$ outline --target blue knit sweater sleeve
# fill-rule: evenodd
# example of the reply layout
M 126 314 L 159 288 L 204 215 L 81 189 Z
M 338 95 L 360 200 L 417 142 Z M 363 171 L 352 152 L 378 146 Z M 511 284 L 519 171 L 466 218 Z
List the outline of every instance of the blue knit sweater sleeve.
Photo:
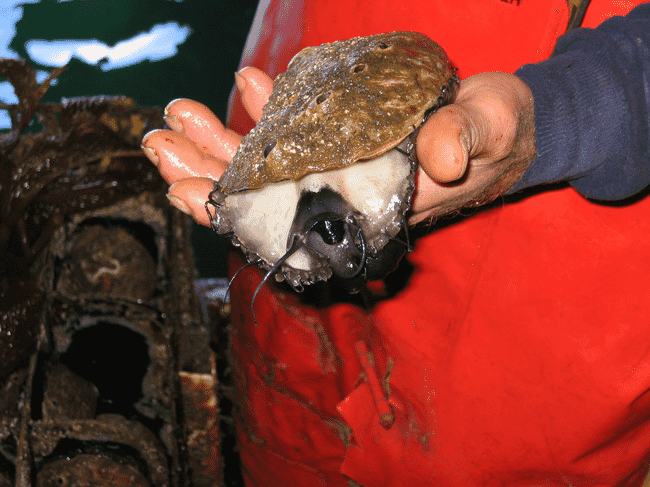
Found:
M 626 16 L 611 18 L 596 29 L 578 29 L 559 38 L 552 57 L 541 63 L 521 67 L 515 74 L 525 81 L 534 95 L 537 156 L 524 175 L 510 192 L 534 185 L 566 180 L 585 197 L 607 200 L 618 200 L 633 195 L 650 185 L 650 3 L 638 6 Z

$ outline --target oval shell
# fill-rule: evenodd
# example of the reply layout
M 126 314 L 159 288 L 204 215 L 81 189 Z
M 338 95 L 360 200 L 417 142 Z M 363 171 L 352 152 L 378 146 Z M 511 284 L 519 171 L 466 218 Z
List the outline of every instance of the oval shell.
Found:
M 429 113 L 454 99 L 458 80 L 442 48 L 423 34 L 411 32 L 394 32 L 305 48 L 293 58 L 286 72 L 276 78 L 270 98 L 257 125 L 243 140 L 237 152 L 206 203 L 213 230 L 220 234 L 231 234 L 233 243 L 241 247 L 250 261 L 275 273 L 276 281 L 285 279 L 295 288 L 330 278 L 336 265 L 338 275 L 359 274 L 377 276 L 392 269 L 403 253 L 388 249 L 388 244 L 403 227 L 414 186 L 416 162 L 413 147 L 414 134 Z M 344 246 L 321 247 L 320 241 L 306 244 L 316 221 L 339 221 L 356 236 L 343 238 Z M 327 212 L 319 204 L 302 203 L 317 195 L 328 195 Z M 309 213 L 307 228 L 296 230 L 296 218 Z M 302 244 L 297 250 L 293 246 L 297 238 Z M 354 254 L 362 254 L 358 264 Z M 316 209 L 321 213 L 311 216 Z
M 394 32 L 330 43 L 302 50 L 292 59 L 286 72 L 276 78 L 271 96 L 256 127 L 246 137 L 218 183 L 225 194 L 257 188 L 286 179 L 296 180 L 310 173 L 346 167 L 356 161 L 369 158 L 393 148 L 422 123 L 427 111 L 438 104 L 446 86 L 454 74 L 443 48 L 424 35 L 414 32 Z

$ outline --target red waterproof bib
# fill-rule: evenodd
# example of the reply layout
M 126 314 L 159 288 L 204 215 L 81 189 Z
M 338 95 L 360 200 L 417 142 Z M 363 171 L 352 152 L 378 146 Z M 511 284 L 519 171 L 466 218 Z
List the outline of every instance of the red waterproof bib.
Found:
M 394 298 L 379 302 L 369 313 L 346 303 L 317 310 L 301 304 L 298 296 L 266 285 L 256 301 L 257 327 L 253 326 L 249 304 L 261 275 L 252 268 L 244 271 L 233 287 L 233 353 L 241 415 L 239 423 L 241 453 L 248 485 L 348 485 L 348 478 L 364 486 L 435 485 L 447 486 L 500 485 L 640 485 L 647 468 L 650 440 L 650 351 L 648 274 L 650 270 L 650 198 L 622 207 L 594 205 L 569 188 L 542 193 L 477 215 L 422 238 L 408 258 L 416 268 L 405 289 Z M 560 0 L 477 0 L 469 2 L 360 0 L 280 1 L 261 8 L 242 62 L 277 75 L 300 48 L 333 40 L 396 30 L 414 30 L 426 33 L 446 49 L 461 78 L 486 70 L 513 71 L 521 65 L 549 57 L 555 40 L 565 30 L 569 8 Z M 583 25 L 595 26 L 611 15 L 626 13 L 636 2 L 592 1 Z M 244 133 L 253 125 L 236 99 L 229 124 Z

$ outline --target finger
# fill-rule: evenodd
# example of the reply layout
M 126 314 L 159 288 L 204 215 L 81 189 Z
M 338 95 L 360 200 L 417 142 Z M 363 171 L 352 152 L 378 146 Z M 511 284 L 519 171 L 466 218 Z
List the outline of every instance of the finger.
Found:
M 418 133 L 416 147 L 418 160 L 422 168 L 431 179 L 440 183 L 452 182 L 462 178 L 467 169 L 470 150 L 470 132 L 469 124 L 463 110 L 456 106 L 450 105 L 440 109 L 436 114 L 432 115 L 422 127 Z
M 416 177 L 416 186 L 412 198 L 410 212 L 408 216 L 408 225 L 414 225 L 424 220 L 428 217 L 428 212 L 431 208 L 431 204 L 429 198 L 431 194 L 435 194 L 440 189 L 440 185 L 432 180 L 423 170 L 421 166 L 417 168 Z
M 467 137 L 469 156 L 473 163 L 490 163 L 501 160 L 510 154 L 517 139 L 519 122 L 522 115 L 522 103 L 528 99 L 532 103 L 532 96 L 527 94 L 531 91 L 521 80 L 514 75 L 506 73 L 479 73 L 464 80 L 455 102 L 450 108 L 455 109 L 462 118 L 463 130 Z
M 245 67 L 235 74 L 235 77 L 238 89 L 241 93 L 243 104 L 252 119 L 256 122 L 262 117 L 262 111 L 263 107 L 267 102 L 273 88 L 273 80 L 265 73 L 257 68 L 249 67 Z
M 165 109 L 165 121 L 175 132 L 184 134 L 197 145 L 204 154 L 212 156 L 222 161 L 227 162 L 231 160 L 241 141 L 241 137 L 233 131 L 226 129 L 220 120 L 204 104 L 188 99 L 176 99 L 169 103 Z
M 161 175 L 168 183 L 172 184 L 180 179 L 195 177 L 210 178 L 217 181 L 228 164 L 213 157 L 206 155 L 185 135 L 168 130 L 155 130 L 145 135 L 142 142 L 142 148 L 147 156 L 158 168 Z
M 198 223 L 205 226 L 210 226 L 210 220 L 207 212 L 205 208 L 205 203 L 209 198 L 209 194 L 214 188 L 214 181 L 206 178 L 189 178 L 179 180 L 170 186 L 167 196 L 171 204 L 186 214 L 190 216 Z
M 420 222 L 433 215 L 446 213 L 448 207 L 453 207 L 465 191 L 462 184 L 451 184 L 439 183 L 431 179 L 421 167 L 418 167 L 416 175 L 416 187 L 412 198 L 411 211 L 408 221 L 410 225 Z

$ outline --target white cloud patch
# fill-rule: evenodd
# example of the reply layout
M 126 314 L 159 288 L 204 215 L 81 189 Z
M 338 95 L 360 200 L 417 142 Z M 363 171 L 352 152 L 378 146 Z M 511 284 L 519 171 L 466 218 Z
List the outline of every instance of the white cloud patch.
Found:
M 44 66 L 57 67 L 62 66 L 69 62 L 73 57 L 92 65 L 100 65 L 102 70 L 106 71 L 136 64 L 145 60 L 156 61 L 175 56 L 178 46 L 184 42 L 192 32 L 191 27 L 179 25 L 176 21 L 156 25 L 148 31 L 119 42 L 112 47 L 97 39 L 81 40 L 31 40 L 26 43 L 26 49 L 31 59 Z M 16 33 L 16 24 L 23 15 L 22 5 L 38 2 L 40 0 L 0 0 L 0 57 L 16 58 L 17 54 L 9 46 Z M 17 103 L 18 101 L 9 82 L 0 80 L 0 103 Z M 4 110 L 0 110 L 0 129 L 8 129 L 11 125 L 8 113 Z M 37 74 L 37 81 L 42 82 L 49 73 L 40 70 Z M 71 0 L 56 0 L 60 2 Z M 57 84 L 55 79 L 52 84 Z M 178 2 L 183 0 L 171 0 Z
M 139 34 L 131 38 L 117 43 L 112 47 L 96 39 L 84 40 L 31 40 L 26 43 L 25 47 L 31 59 L 42 65 L 56 67 L 62 66 L 69 62 L 73 57 L 91 65 L 100 64 L 101 69 L 105 71 L 133 65 L 146 60 L 157 61 L 171 57 L 177 53 L 177 46 L 183 43 L 188 38 L 192 31 L 188 26 L 180 26 L 176 21 L 154 26 L 149 32 Z
M 8 47 L 16 33 L 15 24 L 22 18 L 23 12 L 21 5 L 38 2 L 38 0 L 0 0 L 0 57 L 16 57 L 16 53 Z

